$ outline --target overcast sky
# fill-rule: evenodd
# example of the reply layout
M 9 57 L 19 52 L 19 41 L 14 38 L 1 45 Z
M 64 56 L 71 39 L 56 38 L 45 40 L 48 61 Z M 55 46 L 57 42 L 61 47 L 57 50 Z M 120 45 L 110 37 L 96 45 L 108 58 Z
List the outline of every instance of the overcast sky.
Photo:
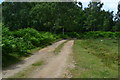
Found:
M 114 11 L 114 14 L 117 13 L 117 9 L 118 3 L 120 0 L 102 0 L 100 1 L 104 3 L 103 8 L 104 9 L 108 11 L 109 10 L 110 11 Z M 90 1 L 92 0 L 79 0 L 77 1 L 81 1 L 83 5 L 83 7 L 87 7 L 89 2 Z
M 114 11 L 114 14 L 117 13 L 117 7 L 118 3 L 120 0 L 102 0 L 100 1 L 104 3 L 103 8 L 104 9 L 108 11 L 108 10 L 113 11 Z M 90 1 L 92 0 L 79 0 L 77 1 L 81 1 L 83 5 L 83 7 L 87 7 L 89 2 Z M 4 1 L 5 0 L 0 0 L 0 3 Z

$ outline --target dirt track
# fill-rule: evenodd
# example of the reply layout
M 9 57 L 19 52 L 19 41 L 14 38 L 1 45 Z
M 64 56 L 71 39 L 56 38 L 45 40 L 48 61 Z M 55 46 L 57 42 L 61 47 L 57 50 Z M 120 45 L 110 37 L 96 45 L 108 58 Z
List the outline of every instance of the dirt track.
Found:
M 29 66 L 34 63 L 40 60 L 45 60 L 46 62 L 46 64 L 41 67 L 37 68 L 37 70 L 35 70 L 31 73 L 29 78 L 59 78 L 63 77 L 68 64 L 69 58 L 70 53 L 72 53 L 72 46 L 74 42 L 75 41 L 71 40 L 66 43 L 65 44 L 61 50 L 61 52 L 57 55 L 52 55 L 54 54 L 53 52 L 57 46 L 64 42 L 66 40 L 62 40 L 62 41 L 57 42 L 52 45 L 42 49 L 30 57 L 19 63 L 10 67 L 5 70 L 3 70 L 3 78 L 6 78 L 16 74 L 17 73 L 21 71 Z

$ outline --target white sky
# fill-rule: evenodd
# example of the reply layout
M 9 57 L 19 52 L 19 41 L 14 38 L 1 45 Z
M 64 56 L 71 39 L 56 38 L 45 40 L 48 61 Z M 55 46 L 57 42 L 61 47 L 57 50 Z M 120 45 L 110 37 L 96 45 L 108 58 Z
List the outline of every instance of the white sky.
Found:
M 110 11 L 114 11 L 114 14 L 117 13 L 117 9 L 118 3 L 120 0 L 102 0 L 100 1 L 104 3 L 103 8 L 104 9 L 108 11 L 109 10 Z M 87 7 L 89 2 L 92 0 L 78 0 L 78 1 L 82 2 L 83 6 L 83 7 Z

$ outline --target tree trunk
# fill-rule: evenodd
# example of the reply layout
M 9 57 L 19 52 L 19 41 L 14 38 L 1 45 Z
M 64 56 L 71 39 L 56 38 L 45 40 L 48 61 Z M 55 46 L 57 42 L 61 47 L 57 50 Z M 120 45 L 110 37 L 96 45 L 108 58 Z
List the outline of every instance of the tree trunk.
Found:
M 62 30 L 63 36 L 64 34 L 64 27 Z

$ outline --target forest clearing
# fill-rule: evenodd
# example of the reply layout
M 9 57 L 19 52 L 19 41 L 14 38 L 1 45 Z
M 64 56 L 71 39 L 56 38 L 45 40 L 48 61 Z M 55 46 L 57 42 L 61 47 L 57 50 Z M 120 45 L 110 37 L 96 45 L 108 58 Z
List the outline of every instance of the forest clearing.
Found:
M 2 14 L 2 23 L 0 23 L 2 27 L 2 32 L 0 38 L 1 40 L 0 45 L 2 49 L 2 77 L 3 79 L 10 78 L 14 79 L 19 78 L 76 78 L 119 78 L 119 50 L 118 45 L 119 47 L 120 29 L 120 3 L 119 1 L 116 8 L 117 12 L 109 10 L 105 10 L 103 6 L 106 5 L 102 1 L 98 0 L 91 0 L 87 7 L 83 7 L 83 3 L 79 1 L 75 2 L 4 2 L 1 4 Z

